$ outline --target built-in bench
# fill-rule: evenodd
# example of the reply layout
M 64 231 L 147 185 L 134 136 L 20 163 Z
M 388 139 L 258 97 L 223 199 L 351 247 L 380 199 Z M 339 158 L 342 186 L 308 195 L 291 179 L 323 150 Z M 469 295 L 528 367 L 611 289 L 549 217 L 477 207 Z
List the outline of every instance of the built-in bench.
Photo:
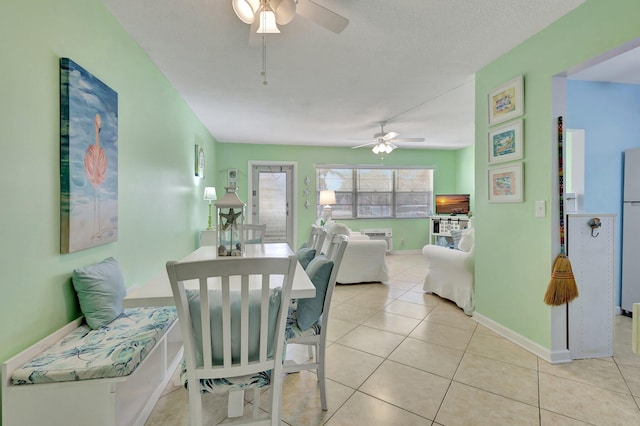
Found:
M 164 306 L 125 309 L 124 313 L 104 327 L 92 329 L 83 323 L 83 316 L 68 324 L 2 364 L 2 426 L 51 424 L 58 425 L 103 425 L 116 426 L 144 424 L 182 358 L 182 340 L 175 307 Z

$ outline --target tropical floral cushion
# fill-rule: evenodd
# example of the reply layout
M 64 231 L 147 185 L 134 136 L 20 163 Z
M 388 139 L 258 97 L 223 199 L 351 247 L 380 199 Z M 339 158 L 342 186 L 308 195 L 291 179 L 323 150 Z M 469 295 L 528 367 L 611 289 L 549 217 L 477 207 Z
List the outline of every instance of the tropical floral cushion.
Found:
M 321 318 L 319 319 L 307 329 L 303 330 L 299 327 L 298 322 L 296 305 L 290 305 L 286 322 L 285 337 L 286 340 L 298 339 L 304 337 L 319 335 L 321 331 Z
M 270 385 L 271 374 L 270 370 L 248 375 L 229 378 L 211 379 L 200 379 L 200 393 L 225 393 L 236 390 L 241 390 L 255 388 L 261 388 Z M 187 374 L 186 361 L 183 359 L 180 377 L 184 387 L 188 389 L 189 384 Z
M 13 385 L 84 380 L 127 376 L 133 372 L 177 318 L 176 307 L 144 307 L 127 309 L 117 318 L 106 326 L 94 330 L 85 324 L 80 326 L 14 372 L 11 380 Z

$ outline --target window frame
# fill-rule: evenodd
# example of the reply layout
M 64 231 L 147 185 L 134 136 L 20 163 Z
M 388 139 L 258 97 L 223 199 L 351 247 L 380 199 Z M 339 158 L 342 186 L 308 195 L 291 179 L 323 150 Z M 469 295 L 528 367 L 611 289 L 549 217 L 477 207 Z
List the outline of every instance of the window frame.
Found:
M 345 171 L 351 171 L 351 190 L 343 191 L 334 189 L 336 192 L 336 198 L 339 199 L 339 194 L 350 194 L 351 201 L 350 208 L 350 215 L 347 216 L 339 215 L 334 207 L 334 218 L 366 220 L 373 219 L 421 219 L 430 217 L 433 210 L 434 196 L 434 175 L 435 167 L 431 166 L 401 166 L 359 165 L 315 164 L 316 174 L 316 185 L 317 195 L 321 190 L 332 189 L 327 187 L 325 179 L 321 177 L 321 170 L 328 171 L 334 169 L 339 169 Z M 371 191 L 359 190 L 358 170 L 362 169 L 371 170 L 384 170 L 391 171 L 391 191 Z M 376 193 L 383 194 L 390 194 L 390 203 L 388 207 L 390 214 L 389 216 L 373 216 L 369 215 L 365 216 L 359 214 L 358 210 L 367 204 L 358 203 L 359 195 Z M 430 171 L 430 182 L 426 191 L 412 191 L 402 190 L 398 188 L 398 171 L 405 170 Z M 416 214 L 412 216 L 398 216 L 398 208 L 405 205 L 398 205 L 398 194 L 409 194 L 414 193 L 424 195 L 427 201 L 424 205 L 424 214 Z M 323 207 L 318 202 L 318 198 L 316 198 L 317 210 L 319 215 Z M 380 205 L 371 205 L 379 208 Z

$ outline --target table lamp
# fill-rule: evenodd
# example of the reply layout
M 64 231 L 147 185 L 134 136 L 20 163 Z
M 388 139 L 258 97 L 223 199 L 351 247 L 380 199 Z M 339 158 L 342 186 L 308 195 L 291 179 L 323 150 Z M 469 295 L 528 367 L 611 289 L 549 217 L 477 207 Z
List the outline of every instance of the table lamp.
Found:
M 322 217 L 323 225 L 328 222 L 331 218 L 331 204 L 336 204 L 335 191 L 333 190 L 321 190 L 319 197 L 319 204 L 324 204 L 323 212 Z
M 214 229 L 212 223 L 212 201 L 216 201 L 217 199 L 216 191 L 215 187 L 205 187 L 204 192 L 204 200 L 206 200 L 209 202 L 208 221 L 208 225 L 207 230 L 212 230 Z

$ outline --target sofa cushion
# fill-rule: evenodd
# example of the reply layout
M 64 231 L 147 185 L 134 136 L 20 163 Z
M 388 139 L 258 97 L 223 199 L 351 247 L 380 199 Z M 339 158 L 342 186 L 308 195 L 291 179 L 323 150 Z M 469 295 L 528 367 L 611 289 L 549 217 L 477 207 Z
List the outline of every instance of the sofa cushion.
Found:
M 75 269 L 72 274 L 72 283 L 77 294 L 81 310 L 85 317 L 87 324 L 93 329 L 97 329 L 110 323 L 124 311 L 123 304 L 123 298 L 127 295 L 122 274 L 117 259 L 110 257 L 101 262 L 84 267 Z
M 345 225 L 340 223 L 334 222 L 329 223 L 326 227 L 328 234 L 340 234 L 349 236 L 350 232 L 349 228 Z
M 458 245 L 458 249 L 463 251 L 465 252 L 469 252 L 472 250 L 474 243 L 474 232 L 472 228 L 465 230 L 460 239 Z
M 309 328 L 320 318 L 323 308 L 325 296 L 333 267 L 333 262 L 323 255 L 319 255 L 310 262 L 306 271 L 316 289 L 316 297 L 300 299 L 297 302 L 297 321 L 299 328 L 303 331 Z

